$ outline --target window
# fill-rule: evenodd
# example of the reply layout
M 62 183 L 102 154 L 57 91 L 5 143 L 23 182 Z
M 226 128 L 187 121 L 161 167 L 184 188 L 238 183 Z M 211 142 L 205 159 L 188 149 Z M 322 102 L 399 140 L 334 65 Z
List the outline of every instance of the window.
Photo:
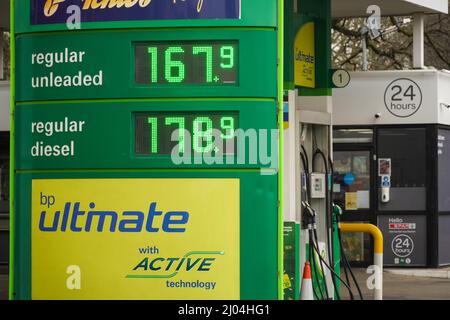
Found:
M 392 172 L 391 181 L 391 188 L 425 187 L 426 183 L 426 168 L 425 163 L 426 161 L 425 128 L 415 128 L 397 129 L 380 129 L 378 136 L 378 158 L 386 158 L 391 159 Z
M 334 179 L 333 188 L 334 200 L 340 207 L 346 211 L 352 211 L 364 209 L 370 209 L 370 151 L 334 151 Z
M 358 232 L 351 232 L 347 233 L 342 233 L 342 238 L 344 249 L 344 251 L 349 262 L 364 262 L 369 261 L 371 257 L 370 242 L 371 240 L 370 235 L 364 233 Z
M 335 129 L 333 132 L 333 142 L 336 143 L 372 143 L 373 139 L 373 129 Z
M 377 159 L 385 159 L 391 163 L 391 176 L 390 201 L 386 203 L 379 202 L 379 210 L 384 211 L 422 211 L 426 210 L 426 183 L 427 179 L 426 162 L 426 128 L 383 128 L 378 130 L 377 149 Z M 377 184 L 380 189 L 381 179 L 377 177 Z

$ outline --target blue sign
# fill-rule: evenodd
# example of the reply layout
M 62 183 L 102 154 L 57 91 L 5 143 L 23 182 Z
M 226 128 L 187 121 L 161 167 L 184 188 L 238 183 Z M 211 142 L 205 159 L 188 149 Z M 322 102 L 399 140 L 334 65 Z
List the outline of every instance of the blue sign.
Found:
M 71 6 L 78 6 L 81 10 L 81 22 L 129 21 L 134 20 L 166 20 L 189 19 L 240 19 L 241 0 L 128 0 L 30 0 L 30 14 L 31 24 L 35 25 L 65 23 L 70 15 L 66 10 Z
M 347 173 L 344 177 L 344 182 L 346 185 L 350 185 L 354 183 L 355 179 L 355 176 L 351 173 Z
M 390 176 L 386 175 L 385 175 L 383 176 L 382 177 L 382 187 L 387 188 L 389 188 L 391 185 L 391 181 Z

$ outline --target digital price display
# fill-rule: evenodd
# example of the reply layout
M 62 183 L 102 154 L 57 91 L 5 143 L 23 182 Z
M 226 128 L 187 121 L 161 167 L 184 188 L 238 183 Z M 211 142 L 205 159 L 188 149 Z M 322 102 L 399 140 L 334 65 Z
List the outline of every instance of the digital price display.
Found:
M 238 53 L 238 45 L 237 41 L 215 41 L 211 42 L 201 41 L 184 42 L 173 43 L 163 42 L 142 43 L 135 44 L 135 80 L 137 84 L 154 85 L 175 85 L 188 84 L 211 85 L 237 85 Z
M 208 153 L 213 156 L 222 155 L 231 155 L 235 154 L 236 142 L 235 131 L 238 127 L 238 112 L 210 112 L 206 113 L 194 112 L 155 112 L 151 113 L 136 113 L 134 117 L 135 121 L 135 153 L 139 155 L 170 155 L 177 147 L 179 153 L 185 153 L 187 150 L 191 155 Z

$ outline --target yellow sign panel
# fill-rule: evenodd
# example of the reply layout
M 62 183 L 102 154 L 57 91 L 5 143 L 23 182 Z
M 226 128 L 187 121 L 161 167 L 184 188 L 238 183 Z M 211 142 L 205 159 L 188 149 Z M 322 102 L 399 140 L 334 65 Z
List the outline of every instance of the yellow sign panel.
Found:
M 297 34 L 294 43 L 294 77 L 295 85 L 298 86 L 313 88 L 315 87 L 315 51 L 314 22 L 309 22 L 304 24 Z
M 32 181 L 32 299 L 240 299 L 240 269 L 239 229 L 240 192 L 239 179 L 74 179 L 48 180 L 41 179 Z
M 346 192 L 345 195 L 345 209 L 348 210 L 356 210 L 358 209 L 357 202 L 357 193 L 355 192 Z

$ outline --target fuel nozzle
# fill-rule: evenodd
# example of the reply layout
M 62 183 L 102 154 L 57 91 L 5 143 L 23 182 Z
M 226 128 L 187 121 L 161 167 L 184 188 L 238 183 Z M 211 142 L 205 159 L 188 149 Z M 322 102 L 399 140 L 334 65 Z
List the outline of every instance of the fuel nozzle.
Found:
M 336 216 L 341 216 L 343 213 L 343 211 L 341 207 L 340 206 L 333 203 L 333 214 Z
M 316 221 L 316 212 L 307 201 L 302 201 L 303 216 L 304 226 L 305 224 L 308 228 L 312 228 L 315 225 Z
M 338 205 L 334 203 L 333 202 L 332 211 L 333 215 L 332 220 L 333 218 L 333 224 L 336 223 L 339 225 L 340 219 L 341 215 L 342 217 L 343 212 L 342 208 Z
M 316 212 L 315 211 L 307 201 L 302 201 L 302 205 L 304 212 L 308 214 L 310 217 L 314 217 L 316 216 Z

